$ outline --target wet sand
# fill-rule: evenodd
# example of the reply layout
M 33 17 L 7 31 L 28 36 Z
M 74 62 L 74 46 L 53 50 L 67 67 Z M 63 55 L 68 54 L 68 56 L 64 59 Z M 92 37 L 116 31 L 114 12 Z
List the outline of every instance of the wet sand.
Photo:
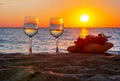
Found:
M 119 55 L 109 54 L 90 54 L 74 53 L 56 54 L 48 54 L 38 53 L 40 54 L 26 55 L 17 53 L 15 54 L 0 54 L 0 81 L 120 81 L 120 57 Z

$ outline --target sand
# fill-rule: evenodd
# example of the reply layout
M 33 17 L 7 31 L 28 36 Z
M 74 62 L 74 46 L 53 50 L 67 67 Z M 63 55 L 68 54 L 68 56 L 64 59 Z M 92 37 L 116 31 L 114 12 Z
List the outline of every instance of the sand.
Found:
M 41 54 L 43 53 L 31 55 L 27 55 L 16 53 L 14 54 L 0 54 L 0 81 L 120 81 L 120 57 L 119 55 L 109 54 L 88 54 L 76 53 L 78 54 L 73 53 L 55 54 Z

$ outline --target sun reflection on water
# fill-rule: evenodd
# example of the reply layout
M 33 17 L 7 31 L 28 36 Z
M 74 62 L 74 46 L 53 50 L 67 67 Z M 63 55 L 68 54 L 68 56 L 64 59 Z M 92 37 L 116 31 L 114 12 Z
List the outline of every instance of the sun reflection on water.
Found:
M 80 31 L 80 37 L 83 38 L 85 38 L 88 34 L 89 36 L 89 32 L 88 29 L 84 28 L 83 27 Z

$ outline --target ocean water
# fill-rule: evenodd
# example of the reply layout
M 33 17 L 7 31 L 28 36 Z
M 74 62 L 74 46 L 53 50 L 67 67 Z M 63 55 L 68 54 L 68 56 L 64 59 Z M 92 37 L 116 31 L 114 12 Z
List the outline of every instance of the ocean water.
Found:
M 82 33 L 94 35 L 97 35 L 99 33 L 104 33 L 106 35 L 111 36 L 113 37 L 109 38 L 109 42 L 113 43 L 114 45 L 114 47 L 110 49 L 109 49 L 108 53 L 120 54 L 120 28 L 91 28 L 87 29 L 72 28 L 68 29 L 65 29 L 63 34 L 60 38 L 59 36 L 59 46 L 60 52 L 66 53 L 67 52 L 66 48 L 72 45 L 74 45 L 74 43 L 73 43 L 78 37 Z M 29 45 L 29 40 L 28 36 L 25 35 L 23 31 L 23 29 L 11 28 L 0 28 L 0 53 L 28 53 Z M 38 34 L 36 34 L 33 38 L 33 52 L 36 53 L 46 52 L 50 53 L 55 52 L 55 45 L 56 47 L 55 39 L 54 37 L 50 35 L 49 30 L 48 28 L 40 28 L 38 32 Z

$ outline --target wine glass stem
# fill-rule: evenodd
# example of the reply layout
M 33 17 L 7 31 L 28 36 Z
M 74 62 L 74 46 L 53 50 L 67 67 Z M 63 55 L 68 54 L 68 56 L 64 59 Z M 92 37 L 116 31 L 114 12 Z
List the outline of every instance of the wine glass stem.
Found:
M 59 53 L 58 42 L 58 38 L 56 38 L 56 53 Z
M 30 42 L 29 53 L 30 54 L 32 54 L 32 37 L 29 37 Z

